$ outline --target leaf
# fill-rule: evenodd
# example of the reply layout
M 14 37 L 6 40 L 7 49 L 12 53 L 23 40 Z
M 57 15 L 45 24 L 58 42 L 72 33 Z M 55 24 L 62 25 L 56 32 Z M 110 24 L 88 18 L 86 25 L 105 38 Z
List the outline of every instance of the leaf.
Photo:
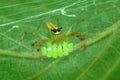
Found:
M 102 0 L 97 1 L 93 0 L 94 1 L 86 0 L 76 0 L 78 1 L 72 0 L 67 1 L 57 0 L 59 1 L 53 0 L 44 0 L 38 1 L 37 0 L 25 1 L 26 0 L 18 1 L 14 0 L 6 1 L 1 0 L 0 3 L 0 80 L 57 80 L 119 80 L 120 69 L 120 35 L 119 37 L 120 31 L 120 5 L 119 7 L 120 1 L 118 0 L 107 0 L 102 1 Z M 54 35 L 50 34 L 45 24 L 46 21 L 50 21 L 56 25 L 62 27 L 62 33 L 67 34 L 71 32 L 79 33 L 85 37 L 86 42 L 86 46 L 82 49 L 80 49 L 81 41 L 74 37 L 70 37 L 69 41 L 75 43 L 74 50 L 67 56 L 60 58 L 54 59 L 41 56 L 37 51 L 36 51 L 40 43 L 43 38 L 47 39 Z M 37 43 L 33 49 L 31 45 L 38 40 L 38 45 Z

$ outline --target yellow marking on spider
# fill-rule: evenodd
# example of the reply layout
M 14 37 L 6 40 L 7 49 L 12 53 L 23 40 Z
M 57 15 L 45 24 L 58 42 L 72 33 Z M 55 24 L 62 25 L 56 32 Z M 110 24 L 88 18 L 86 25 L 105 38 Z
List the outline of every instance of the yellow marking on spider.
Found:
M 48 28 L 48 29 L 53 30 L 54 29 L 58 29 L 58 27 L 57 27 L 53 24 L 50 22 L 46 22 L 46 24 Z

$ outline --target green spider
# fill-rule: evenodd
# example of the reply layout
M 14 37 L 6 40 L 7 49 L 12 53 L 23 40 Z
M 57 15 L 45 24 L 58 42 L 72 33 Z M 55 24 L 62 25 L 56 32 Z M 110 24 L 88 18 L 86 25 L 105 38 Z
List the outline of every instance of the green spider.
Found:
M 48 39 L 43 39 L 39 45 L 39 48 L 38 46 L 37 51 L 41 52 L 42 55 L 45 56 L 52 58 L 56 58 L 66 56 L 71 52 L 73 51 L 74 45 L 73 43 L 68 41 L 69 38 L 74 36 L 77 37 L 81 42 L 82 40 L 81 47 L 84 47 L 86 42 L 85 43 L 85 38 L 81 35 L 78 33 L 70 33 L 70 32 L 72 29 L 73 25 L 68 29 L 70 30 L 68 30 L 66 35 L 64 35 L 61 33 L 62 27 L 58 27 L 53 24 L 50 22 L 46 22 L 46 25 L 49 31 L 53 33 L 54 35 L 52 38 Z M 32 45 L 33 48 L 38 42 L 39 44 L 39 40 L 35 41 Z M 45 46 L 42 45 L 46 44 L 45 45 Z

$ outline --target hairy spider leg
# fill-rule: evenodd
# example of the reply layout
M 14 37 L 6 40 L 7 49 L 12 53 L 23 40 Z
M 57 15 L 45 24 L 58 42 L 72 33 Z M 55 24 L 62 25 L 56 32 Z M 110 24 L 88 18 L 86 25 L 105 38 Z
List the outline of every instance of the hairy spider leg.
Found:
M 47 42 L 48 42 L 52 41 L 49 39 L 45 39 L 41 41 L 38 40 L 33 43 L 32 44 L 32 52 L 34 48 L 34 46 L 38 43 L 39 43 L 39 47 L 37 49 L 38 53 L 43 45 L 44 44 Z
M 78 33 L 71 33 L 67 35 L 64 37 L 69 38 L 74 36 L 77 37 L 82 43 L 81 44 L 81 48 L 84 48 L 86 44 L 85 38 L 80 34 Z
M 22 41 L 26 35 L 36 35 L 39 30 L 40 30 L 41 24 L 43 21 L 44 20 L 40 20 L 40 24 L 38 26 L 34 31 L 30 32 L 25 32 L 21 34 L 19 39 L 18 40 L 18 41 Z M 40 36 L 38 35 L 37 35 L 38 37 Z M 42 29 L 41 31 L 43 31 Z M 44 30 L 44 32 L 45 32 L 45 31 Z
M 71 25 L 66 33 L 67 36 L 71 31 L 73 28 L 74 27 L 80 23 L 86 21 L 85 19 L 81 19 L 79 20 L 76 22 L 75 22 Z
M 35 35 L 35 32 L 25 32 L 21 34 L 19 40 L 17 41 L 22 41 L 26 35 Z

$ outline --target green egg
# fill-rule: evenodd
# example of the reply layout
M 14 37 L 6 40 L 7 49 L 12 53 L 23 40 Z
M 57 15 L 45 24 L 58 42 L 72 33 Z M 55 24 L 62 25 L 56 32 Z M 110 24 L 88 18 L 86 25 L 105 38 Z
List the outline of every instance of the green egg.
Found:
M 50 58 L 56 58 L 66 56 L 70 54 L 68 53 L 73 51 L 73 43 L 68 43 L 67 41 L 63 41 L 65 42 L 59 44 L 53 43 L 54 44 L 50 43 L 47 44 L 46 43 L 47 47 L 42 47 L 41 51 L 43 55 L 44 55 Z
M 41 51 L 43 55 L 47 55 L 47 50 L 44 46 L 43 48 L 42 46 Z

